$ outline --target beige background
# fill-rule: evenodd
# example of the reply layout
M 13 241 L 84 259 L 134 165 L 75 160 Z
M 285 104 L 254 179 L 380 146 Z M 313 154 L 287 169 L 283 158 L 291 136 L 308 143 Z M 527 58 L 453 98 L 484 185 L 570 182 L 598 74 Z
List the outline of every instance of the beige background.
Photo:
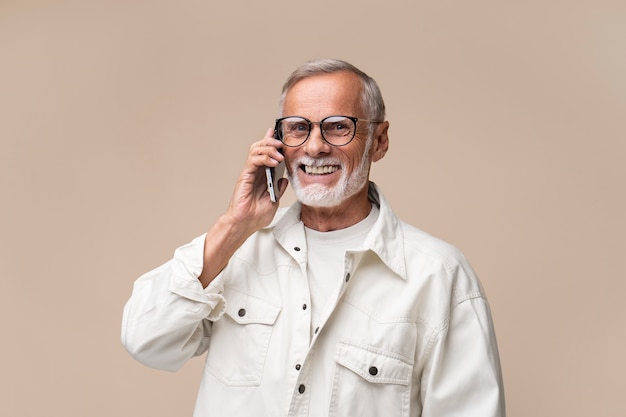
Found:
M 624 416 L 625 333 L 626 251 L 626 4 L 622 1 L 321 1 L 317 2 L 279 1 L 0 1 L 0 245 L 2 360 L 0 416 L 191 416 L 203 359 L 197 359 L 175 374 L 151 370 L 131 360 L 119 342 L 121 313 L 135 277 L 167 260 L 174 249 L 205 230 L 225 208 L 248 147 L 273 123 L 281 83 L 296 65 L 311 58 L 338 57 L 353 62 L 378 80 L 387 103 L 392 143 L 388 156 L 374 167 L 373 175 L 402 218 L 460 247 L 473 263 L 490 297 L 501 351 L 509 416 Z

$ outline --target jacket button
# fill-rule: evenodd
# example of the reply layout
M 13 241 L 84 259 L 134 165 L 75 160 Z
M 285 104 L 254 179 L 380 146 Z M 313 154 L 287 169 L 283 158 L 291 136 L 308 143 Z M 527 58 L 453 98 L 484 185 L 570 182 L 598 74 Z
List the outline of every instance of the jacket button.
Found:
M 296 247 L 298 246 L 294 247 L 294 250 L 298 252 L 301 250 L 300 247 Z
M 305 385 L 301 384 L 298 389 L 299 393 L 302 394 L 305 392 Z
M 369 368 L 369 374 L 373 376 L 377 375 L 378 371 L 379 370 L 375 367 L 373 366 Z
M 241 308 L 238 312 L 238 316 L 241 317 L 245 316 L 246 312 L 247 311 L 243 308 Z
M 347 273 L 345 278 L 345 282 L 348 282 L 350 280 L 351 274 L 349 273 Z
M 295 367 L 295 369 L 299 371 L 301 369 L 301 365 L 300 364 L 296 364 Z

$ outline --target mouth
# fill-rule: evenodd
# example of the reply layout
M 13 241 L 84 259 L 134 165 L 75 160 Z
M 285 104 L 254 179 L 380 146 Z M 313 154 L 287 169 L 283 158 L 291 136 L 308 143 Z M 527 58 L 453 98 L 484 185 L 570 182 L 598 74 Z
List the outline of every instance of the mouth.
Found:
M 326 175 L 331 174 L 339 170 L 339 165 L 326 165 L 318 166 L 304 165 L 304 164 L 299 167 L 308 175 Z

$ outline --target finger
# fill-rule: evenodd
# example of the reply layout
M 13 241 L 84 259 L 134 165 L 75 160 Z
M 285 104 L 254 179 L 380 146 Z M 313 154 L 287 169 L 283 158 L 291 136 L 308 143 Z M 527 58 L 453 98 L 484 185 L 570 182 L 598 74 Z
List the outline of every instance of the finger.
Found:
M 264 137 L 262 141 L 261 142 L 265 145 L 273 146 L 274 147 L 278 149 L 282 148 L 283 144 L 275 135 L 275 132 L 274 128 L 268 128 Z
M 268 128 L 263 138 L 252 144 L 251 147 L 252 148 L 259 146 L 272 146 L 277 148 L 281 148 L 283 144 L 280 140 L 274 137 L 274 131 L 272 128 Z
M 252 146 L 250 150 L 249 158 L 252 163 L 257 166 L 265 165 L 274 167 L 280 162 L 284 161 L 284 157 L 280 151 L 275 145 L 275 143 L 267 144 L 262 144 L 262 142 L 258 142 Z
M 274 128 L 270 127 L 266 132 L 264 138 L 270 138 L 275 139 L 274 132 Z

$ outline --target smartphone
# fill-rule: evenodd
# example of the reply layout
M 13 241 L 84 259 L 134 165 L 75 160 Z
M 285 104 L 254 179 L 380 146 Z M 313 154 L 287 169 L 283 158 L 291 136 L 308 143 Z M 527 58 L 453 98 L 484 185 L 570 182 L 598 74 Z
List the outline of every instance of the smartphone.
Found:
M 278 200 L 278 180 L 284 176 L 285 163 L 281 162 L 275 167 L 265 167 L 266 176 L 267 182 L 267 186 L 271 201 L 276 203 Z
M 265 168 L 267 183 L 267 188 L 272 202 L 278 202 L 278 180 L 283 177 L 285 168 L 284 160 L 275 167 L 267 167 Z M 278 132 L 274 131 L 274 137 L 277 138 L 277 133 Z

